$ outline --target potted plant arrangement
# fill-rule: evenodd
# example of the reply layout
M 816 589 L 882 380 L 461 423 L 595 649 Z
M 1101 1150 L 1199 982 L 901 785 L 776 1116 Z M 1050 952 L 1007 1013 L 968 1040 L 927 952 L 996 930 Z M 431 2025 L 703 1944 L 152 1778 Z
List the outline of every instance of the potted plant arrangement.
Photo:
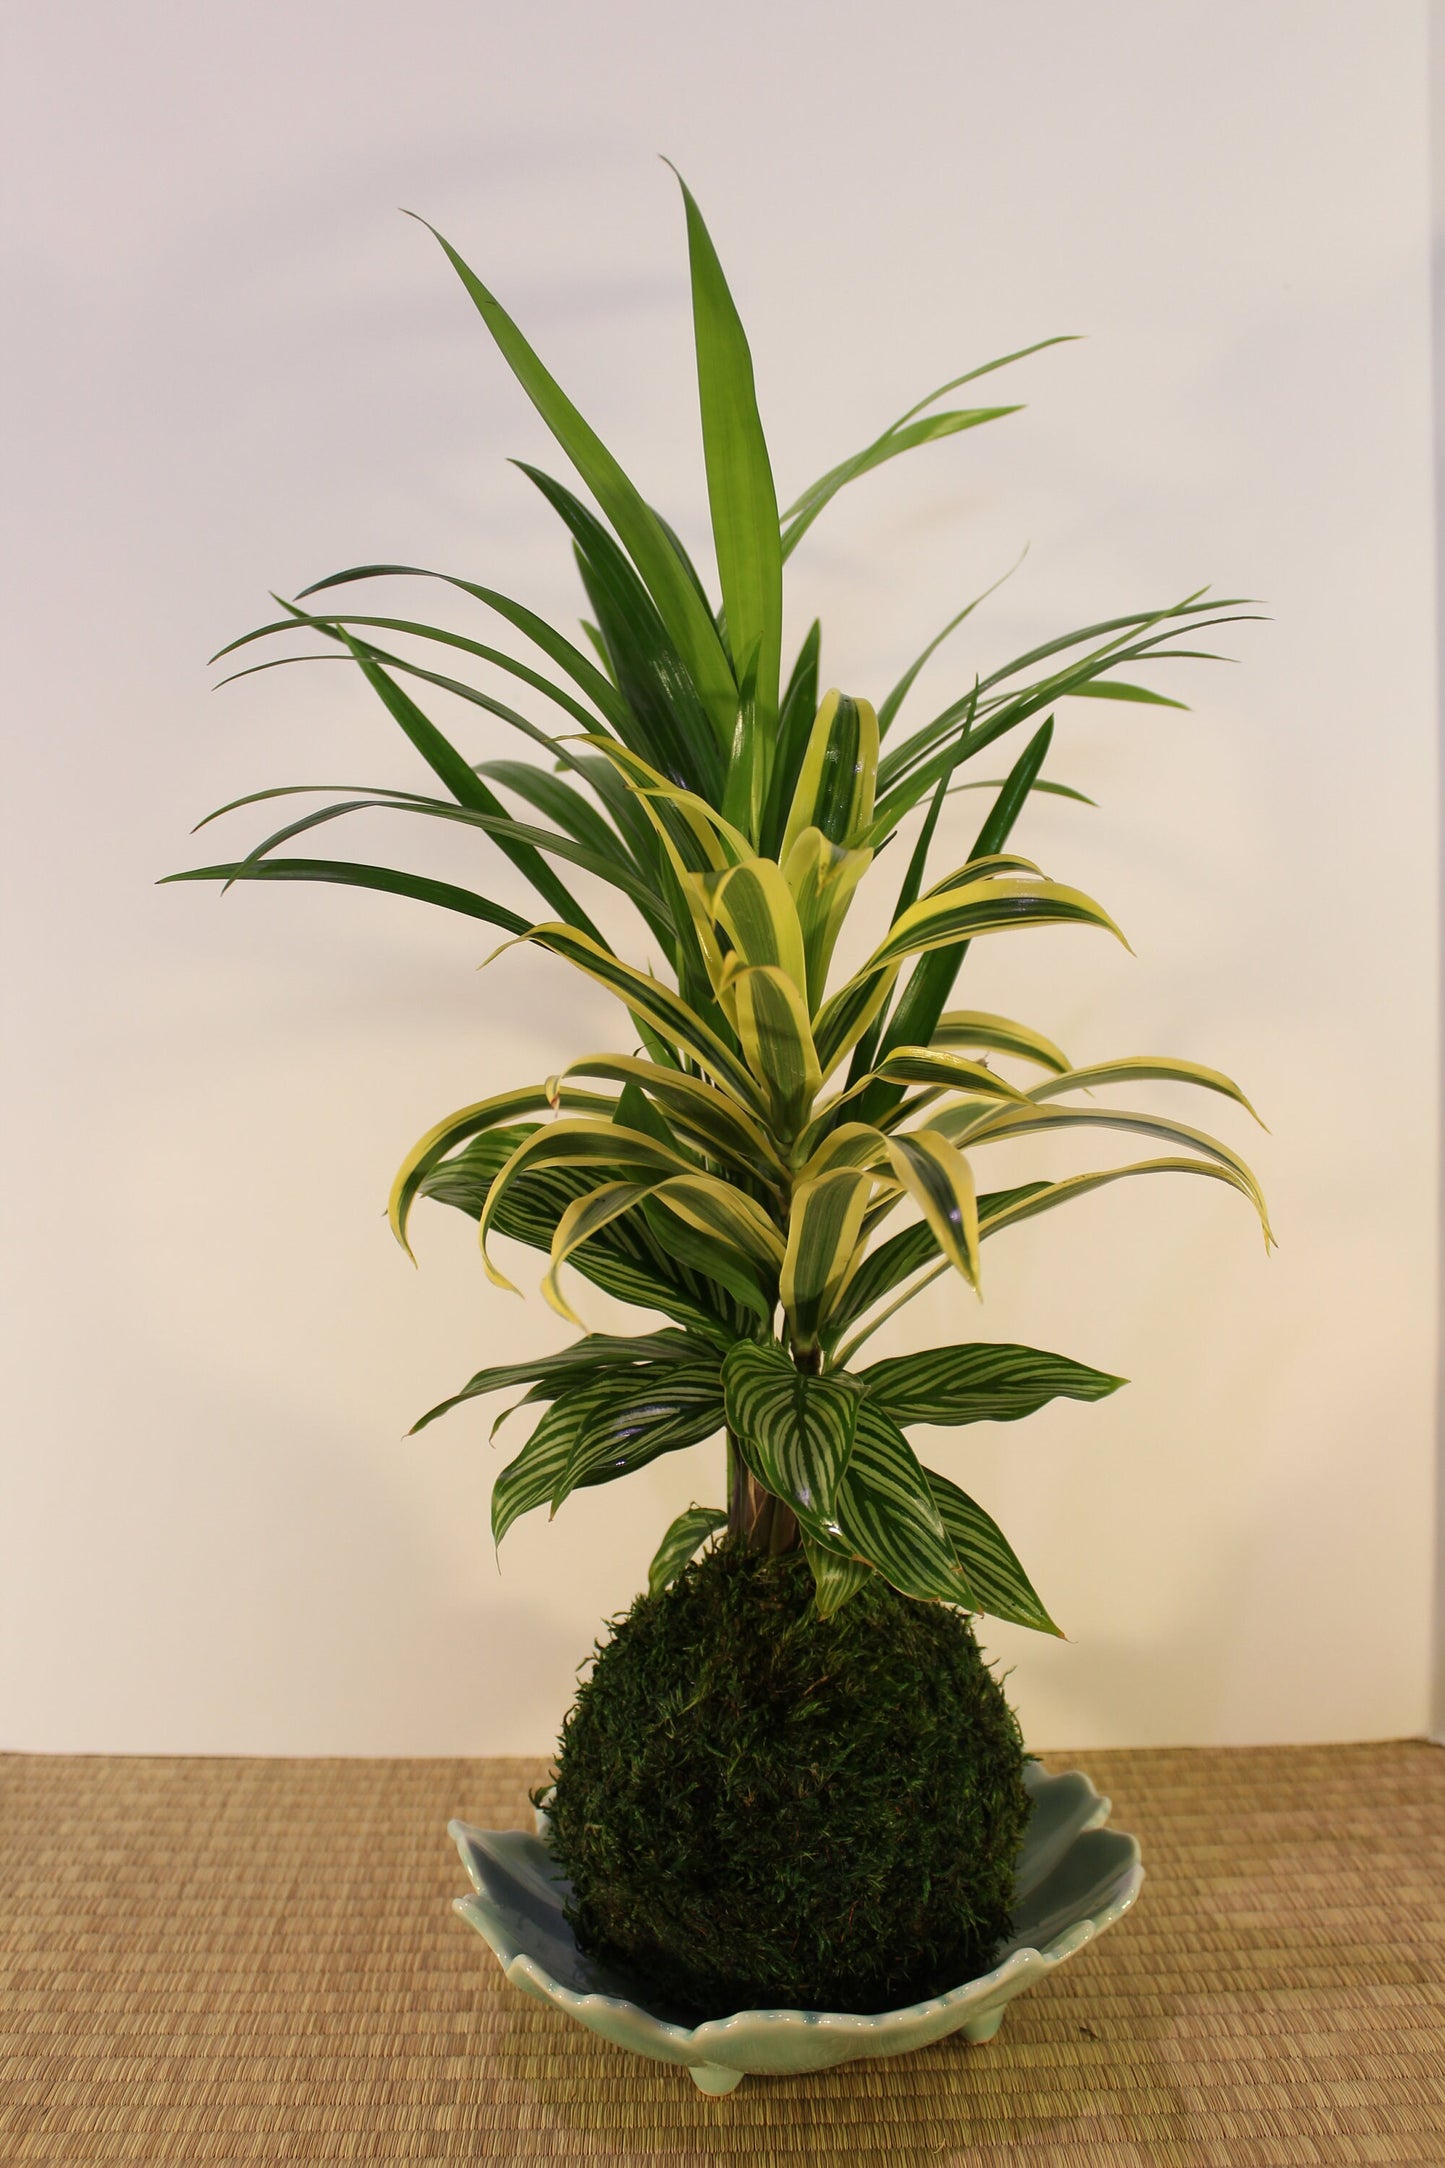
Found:
M 409 1153 L 391 1192 L 391 1226 L 404 1246 L 418 1199 L 440 1200 L 475 1219 L 488 1276 L 508 1286 L 492 1249 L 498 1235 L 546 1254 L 544 1297 L 581 1334 L 552 1355 L 484 1369 L 420 1420 L 507 1391 L 540 1419 L 494 1483 L 491 1524 L 498 1543 L 517 1518 L 716 1436 L 725 1439 L 725 1480 L 665 1531 L 644 1593 L 600 1648 L 566 1721 L 537 1837 L 457 1830 L 477 1893 L 464 1904 L 520 1985 L 720 2093 L 745 2071 L 805 2068 L 961 2031 L 987 2038 L 1008 1997 L 1120 1913 L 1138 1887 L 1137 1846 L 1096 1826 L 1107 1811 L 1084 1779 L 1043 1777 L 973 1636 L 972 1614 L 1058 1631 L 1003 1532 L 951 1473 L 922 1465 L 908 1428 L 1019 1419 L 1058 1395 L 1095 1401 L 1123 1381 L 1050 1352 L 967 1339 L 869 1362 L 869 1336 L 942 1273 L 979 1287 L 984 1240 L 1128 1175 L 1185 1171 L 1231 1184 L 1268 1224 L 1257 1180 L 1230 1146 L 1195 1128 L 1096 1095 L 1141 1080 L 1171 1080 L 1249 1104 L 1230 1079 L 1191 1060 L 1135 1057 L 1077 1065 L 1034 1026 L 956 1004 L 955 982 L 971 941 L 1045 925 L 1117 930 L 1101 905 L 1011 849 L 1031 794 L 1061 788 L 1043 775 L 1058 706 L 1077 696 L 1178 705 L 1117 672 L 1189 651 L 1236 607 L 1198 595 L 1064 634 L 969 682 L 928 722 L 903 731 L 899 717 L 923 665 L 976 605 L 958 612 L 877 703 L 825 687 L 817 623 L 783 669 L 783 567 L 837 493 L 891 458 L 1018 410 L 940 402 L 1053 339 L 972 370 L 930 395 L 779 512 L 744 332 L 702 217 L 684 186 L 699 394 L 717 594 L 465 261 L 440 243 L 496 344 L 592 499 L 524 467 L 569 533 L 590 612 L 582 646 L 509 595 L 465 577 L 373 563 L 331 575 L 235 646 L 300 630 L 354 661 L 442 791 L 356 789 L 297 815 L 242 857 L 172 879 L 324 881 L 386 890 L 469 916 L 601 983 L 620 1004 L 618 1044 L 447 1115 Z M 378 806 L 465 825 L 503 852 L 540 898 L 535 918 L 457 885 L 379 865 L 293 855 L 296 839 L 351 812 Z M 989 1145 L 1076 1127 L 1150 1141 L 1150 1155 L 1101 1172 L 978 1188 Z M 439 578 L 519 636 L 531 661 L 443 625 L 312 602 L 390 576 Z M 1030 724 L 961 863 L 934 863 L 940 816 L 966 765 Z M 527 757 L 472 762 L 418 704 L 430 686 L 519 732 Z M 862 885 L 887 881 L 894 899 L 886 929 L 856 970 L 833 969 L 839 934 Z M 621 894 L 641 920 L 642 945 L 620 954 L 575 894 L 575 870 Z M 649 1314 L 635 1336 L 586 1329 L 571 1275 Z M 531 713 L 455 671 L 480 661 Z

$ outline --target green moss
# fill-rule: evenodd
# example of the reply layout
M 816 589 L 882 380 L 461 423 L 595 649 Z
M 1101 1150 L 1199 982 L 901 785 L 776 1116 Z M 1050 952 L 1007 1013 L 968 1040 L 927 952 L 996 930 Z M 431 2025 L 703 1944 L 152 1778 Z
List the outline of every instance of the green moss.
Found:
M 581 1947 L 629 1973 L 656 1999 L 694 2020 L 748 2007 L 785 2006 L 867 2011 L 899 2006 L 954 1987 L 988 1967 L 1009 1923 L 1015 1858 L 1028 1810 L 1019 1727 L 962 1614 L 900 1597 L 878 1578 L 828 1622 L 817 1618 L 807 1564 L 797 1551 L 774 1557 L 725 1543 L 704 1555 L 659 1597 L 641 1597 L 599 1650 L 563 1727 L 552 1808 L 552 1849 L 575 1889 L 569 1916 Z

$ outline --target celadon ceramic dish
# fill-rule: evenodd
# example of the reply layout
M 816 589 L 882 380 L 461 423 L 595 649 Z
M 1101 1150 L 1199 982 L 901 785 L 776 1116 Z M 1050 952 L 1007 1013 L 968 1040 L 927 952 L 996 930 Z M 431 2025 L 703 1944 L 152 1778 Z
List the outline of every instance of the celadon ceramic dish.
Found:
M 997 2033 L 1008 2001 L 1048 1975 L 1122 1916 L 1133 1905 L 1144 1875 L 1135 1838 L 1105 1827 L 1111 1806 L 1080 1771 L 1051 1776 L 1035 1761 L 1024 1772 L 1034 1806 L 1019 1856 L 1013 1930 L 992 1970 L 936 1998 L 880 2014 L 859 2014 L 790 2009 L 752 2009 L 690 2027 L 578 1950 L 562 1911 L 570 1888 L 554 1866 L 544 1840 L 545 1816 L 538 1815 L 539 1833 L 481 1831 L 456 1820 L 449 1825 L 475 1892 L 454 1905 L 487 1941 L 511 1983 L 622 2048 L 659 2061 L 686 2067 L 701 2091 L 728 2094 L 744 2077 L 812 2072 L 856 2058 L 899 2054 L 957 2033 L 978 2044 Z

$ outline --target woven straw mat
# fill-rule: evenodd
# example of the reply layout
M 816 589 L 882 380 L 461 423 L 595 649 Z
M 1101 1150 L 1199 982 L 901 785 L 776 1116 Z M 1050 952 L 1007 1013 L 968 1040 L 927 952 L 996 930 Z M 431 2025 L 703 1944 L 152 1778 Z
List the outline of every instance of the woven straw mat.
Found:
M 972 2049 L 959 2041 L 799 2079 L 748 2080 L 726 2100 L 704 2099 L 684 2072 L 626 2056 L 506 1985 L 485 1946 L 449 1909 L 465 1880 L 444 1828 L 449 1815 L 494 1828 L 528 1823 L 527 1790 L 544 1772 L 533 1762 L 0 1757 L 0 2056 L 0 2160 L 6 2168 L 162 2168 L 162 2164 L 507 2163 L 965 2163 L 978 2168 L 1293 2168 L 1293 2164 L 1445 2162 L 1445 1751 L 1410 1742 L 1350 1747 L 1092 1753 L 1079 1757 L 1143 1846 L 1148 1878 L 1137 1908 L 1107 1936 L 1011 2006 L 996 2042 Z

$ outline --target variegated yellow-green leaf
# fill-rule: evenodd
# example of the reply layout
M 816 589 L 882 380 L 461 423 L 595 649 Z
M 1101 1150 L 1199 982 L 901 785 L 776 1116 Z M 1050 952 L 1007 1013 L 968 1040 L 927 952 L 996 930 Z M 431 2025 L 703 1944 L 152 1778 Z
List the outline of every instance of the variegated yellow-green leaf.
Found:
M 825 1002 L 814 1020 L 814 1039 L 821 1073 L 825 1079 L 872 1025 L 890 994 L 900 966 L 894 964 L 865 970 L 849 981 L 840 991 Z
M 711 1158 L 740 1171 L 759 1174 L 771 1181 L 783 1177 L 784 1167 L 764 1125 L 724 1089 L 703 1079 L 636 1056 L 599 1054 L 571 1063 L 561 1076 L 586 1075 L 620 1083 L 634 1083 L 660 1108 L 672 1129 Z
M 705 1542 L 727 1524 L 728 1516 L 725 1510 L 692 1505 L 673 1521 L 666 1532 L 649 1568 L 648 1587 L 650 1596 L 657 1597 L 676 1580 Z
M 764 1210 L 746 1192 L 718 1178 L 700 1172 L 670 1177 L 656 1185 L 653 1199 L 691 1227 L 729 1245 L 762 1275 L 776 1276 L 783 1262 L 784 1242 L 777 1228 Z
M 678 785 L 634 751 L 602 736 L 583 739 L 616 766 L 660 829 L 655 810 L 663 805 L 677 810 L 702 853 L 704 864 L 714 869 L 747 862 L 756 854 L 748 837 L 703 797 Z
M 574 1200 L 560 1217 L 552 1239 L 549 1269 L 540 1286 L 545 1299 L 559 1314 L 585 1330 L 584 1323 L 563 1295 L 560 1280 L 561 1268 L 573 1252 L 649 1195 L 655 1184 L 647 1182 L 605 1182 L 596 1189 Z
M 839 1542 L 834 1506 L 852 1448 L 860 1393 L 851 1378 L 809 1375 L 798 1369 L 781 1346 L 739 1342 L 723 1361 L 723 1383 L 728 1426 L 750 1470 L 766 1490 L 792 1508 L 804 1530 L 825 1541 Z
M 1163 1057 L 1132 1057 L 1067 1072 L 1033 1088 L 1028 1095 L 1035 1103 L 1051 1099 L 1066 1091 L 1089 1090 L 1108 1084 L 1158 1080 L 1189 1083 L 1227 1097 L 1244 1107 L 1257 1122 L 1260 1118 L 1241 1088 L 1223 1073 L 1196 1063 Z
M 615 993 L 635 1016 L 646 1019 L 663 1040 L 692 1056 L 717 1080 L 755 1110 L 759 1106 L 759 1091 L 745 1067 L 677 994 L 650 977 L 630 967 L 571 928 L 557 923 L 537 925 L 524 938 L 567 960 Z
M 811 732 L 797 782 L 779 856 L 785 862 L 795 841 L 807 827 L 817 827 L 833 842 L 850 847 L 863 843 L 873 816 L 878 760 L 878 726 L 876 712 L 866 700 L 854 699 L 834 689 L 825 696 Z
M 795 981 L 779 967 L 739 968 L 725 979 L 724 998 L 733 1004 L 738 1035 L 745 1057 L 766 1105 L 770 1125 L 780 1140 L 789 1140 L 806 1124 L 822 1079 L 803 994 Z
M 887 1139 L 884 1133 L 871 1124 L 856 1122 L 842 1122 L 830 1130 L 799 1165 L 795 1179 L 799 1183 L 811 1181 L 832 1170 L 843 1167 L 874 1171 L 888 1168 Z M 801 1147 L 812 1135 L 811 1127 L 799 1141 Z
M 1027 1104 L 1037 1094 L 1027 1094 L 981 1064 L 957 1054 L 916 1047 L 901 1046 L 891 1050 L 866 1082 L 876 1077 L 885 1081 L 918 1085 L 944 1090 L 964 1090 L 978 1096 Z
M 736 952 L 747 965 L 779 967 L 802 993 L 808 985 L 803 936 L 796 906 L 780 867 L 770 860 L 759 858 L 701 880 L 714 919 L 720 924 Z
M 903 913 L 863 969 L 866 974 L 913 954 L 1019 926 L 1082 923 L 1104 928 L 1122 941 L 1124 937 L 1104 909 L 1080 891 L 1043 879 L 1013 878 L 997 875 L 951 887 L 920 900 Z
M 600 1094 L 570 1089 L 552 1095 L 546 1083 L 484 1098 L 449 1115 L 426 1132 L 411 1149 L 395 1177 L 388 1205 L 388 1219 L 399 1243 L 411 1254 L 406 1232 L 410 1209 L 426 1176 L 459 1146 L 488 1130 L 505 1126 L 519 1115 L 559 1105 L 591 1113 L 606 1113 L 616 1102 Z
M 1062 1638 L 1001 1530 L 988 1514 L 956 1486 L 935 1471 L 929 1470 L 926 1478 L 958 1562 L 963 1589 L 954 1599 L 973 1610 Z
M 533 1134 L 518 1146 L 495 1178 L 479 1223 L 479 1240 L 484 1263 L 493 1284 L 515 1291 L 512 1284 L 492 1266 L 487 1249 L 487 1237 L 509 1188 L 525 1172 L 556 1166 L 595 1168 L 603 1182 L 621 1176 L 644 1181 L 691 1170 L 687 1160 L 652 1137 L 612 1122 L 565 1118 Z
M 976 1194 L 971 1172 L 963 1154 L 933 1127 L 888 1139 L 888 1158 L 897 1181 L 919 1205 L 945 1256 L 976 1289 L 979 1282 L 979 1227 Z
M 1054 1042 L 1027 1027 L 990 1012 L 956 1010 L 944 1013 L 932 1034 L 930 1044 L 936 1048 L 979 1047 L 1013 1055 L 1059 1074 L 1067 1072 L 1071 1066 L 1068 1058 Z
M 799 1183 L 794 1192 L 789 1218 L 787 1250 L 778 1287 L 795 1347 L 807 1351 L 816 1346 L 820 1329 L 843 1283 L 856 1249 L 873 1183 L 870 1174 L 842 1167 Z
M 1144 1113 L 1106 1109 L 1036 1105 L 1026 1108 L 1013 1106 L 968 1113 L 956 1122 L 949 1109 L 937 1116 L 937 1126 L 966 1147 L 1045 1130 L 1075 1126 L 1136 1133 L 1183 1145 L 1225 1170 L 1256 1207 L 1268 1244 L 1273 1242 L 1263 1194 L 1257 1181 L 1242 1159 L 1221 1141 L 1188 1126 Z
M 981 1233 L 983 1237 L 1122 1179 L 1148 1173 L 1177 1173 L 1205 1177 L 1225 1183 L 1256 1202 L 1254 1178 L 1242 1176 L 1231 1167 L 1208 1160 L 1169 1156 L 1049 1182 L 1034 1183 L 1009 1193 L 981 1217 Z
M 810 1015 L 816 1013 L 824 999 L 828 972 L 836 942 L 858 883 L 872 862 L 873 852 L 834 844 L 818 827 L 809 825 L 795 838 L 782 869 L 794 902 L 802 932 L 806 963 L 806 990 Z

